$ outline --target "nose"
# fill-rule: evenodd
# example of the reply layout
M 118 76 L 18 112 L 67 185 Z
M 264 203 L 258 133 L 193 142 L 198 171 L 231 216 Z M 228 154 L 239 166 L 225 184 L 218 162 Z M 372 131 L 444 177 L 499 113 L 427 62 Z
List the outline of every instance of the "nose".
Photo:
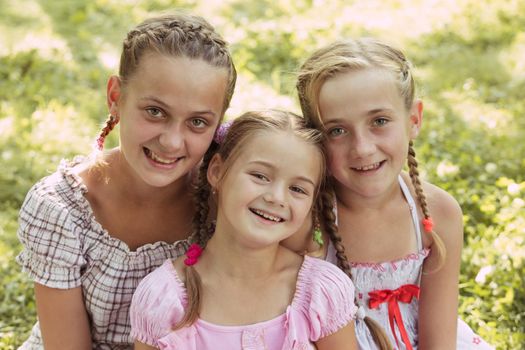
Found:
M 375 150 L 375 144 L 372 136 L 364 132 L 357 132 L 353 135 L 351 148 L 356 157 L 363 158 L 370 156 Z
M 272 204 L 275 205 L 283 207 L 285 206 L 286 198 L 286 186 L 283 184 L 279 183 L 275 183 L 268 187 L 268 188 L 267 192 L 263 195 L 263 199 L 267 202 Z
M 165 125 L 165 127 L 162 131 L 159 137 L 159 142 L 163 148 L 169 151 L 179 150 L 183 147 L 185 138 L 183 126 L 179 123 L 176 122 Z

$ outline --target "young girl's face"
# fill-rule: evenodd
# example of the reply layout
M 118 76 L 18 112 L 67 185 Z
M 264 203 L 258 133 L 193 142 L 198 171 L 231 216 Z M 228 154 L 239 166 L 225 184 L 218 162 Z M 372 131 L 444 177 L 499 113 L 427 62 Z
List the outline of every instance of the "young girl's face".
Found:
M 111 80 L 108 87 L 108 98 L 111 113 L 120 117 L 120 144 L 121 150 L 130 168 L 147 184 L 157 187 L 167 186 L 187 174 L 201 159 L 211 142 L 215 130 L 221 118 L 227 83 L 227 70 L 212 66 L 205 61 L 179 57 L 171 57 L 159 54 L 147 54 L 142 57 L 136 72 L 123 88 L 117 78 L 113 78 L 113 89 Z
M 212 161 L 208 175 L 211 185 L 218 191 L 218 205 L 217 230 L 227 234 L 231 234 L 233 239 L 253 248 L 276 244 L 299 230 L 311 211 L 312 205 L 321 177 L 322 156 L 318 148 L 286 132 L 276 132 L 266 131 L 253 134 L 242 147 L 236 159 L 227 168 L 217 155 Z
M 382 194 L 394 184 L 406 160 L 409 140 L 417 135 L 421 120 L 421 104 L 417 103 L 408 111 L 391 72 L 376 68 L 368 68 L 341 73 L 325 82 L 320 90 L 319 103 L 321 118 L 327 134 L 328 165 L 330 172 L 341 185 L 360 196 L 369 197 Z

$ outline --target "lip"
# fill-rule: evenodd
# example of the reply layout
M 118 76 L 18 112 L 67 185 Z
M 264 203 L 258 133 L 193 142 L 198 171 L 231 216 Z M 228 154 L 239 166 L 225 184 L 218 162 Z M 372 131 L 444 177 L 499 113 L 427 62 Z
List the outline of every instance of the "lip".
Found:
M 370 163 L 357 167 L 350 167 L 351 170 L 357 173 L 362 174 L 371 174 L 375 173 L 382 168 L 384 164 L 387 161 L 383 160 L 382 161 Z
M 143 146 L 143 152 L 148 162 L 153 166 L 157 168 L 164 169 L 172 169 L 176 167 L 181 160 L 186 157 L 168 157 L 161 155 L 159 155 L 153 151 Z
M 282 216 L 270 212 L 265 210 L 254 208 L 249 208 L 250 212 L 261 222 L 272 225 L 273 224 L 277 224 L 282 223 L 286 221 Z

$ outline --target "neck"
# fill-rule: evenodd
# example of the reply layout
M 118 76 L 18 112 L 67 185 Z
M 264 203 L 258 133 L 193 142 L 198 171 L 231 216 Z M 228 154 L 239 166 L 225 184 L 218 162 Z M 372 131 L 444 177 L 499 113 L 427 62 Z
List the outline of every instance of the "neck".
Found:
M 275 274 L 276 261 L 282 248 L 278 244 L 263 248 L 251 249 L 237 241 L 229 235 L 223 234 L 217 230 L 206 246 L 205 251 L 202 256 L 202 266 L 218 274 L 232 279 L 253 280 L 258 280 L 265 279 Z
M 404 199 L 401 189 L 397 181 L 396 181 L 382 193 L 372 196 L 366 196 L 358 194 L 348 190 L 349 189 L 338 182 L 335 185 L 335 190 L 338 206 L 343 207 L 348 210 L 357 211 L 382 210 L 397 199 Z

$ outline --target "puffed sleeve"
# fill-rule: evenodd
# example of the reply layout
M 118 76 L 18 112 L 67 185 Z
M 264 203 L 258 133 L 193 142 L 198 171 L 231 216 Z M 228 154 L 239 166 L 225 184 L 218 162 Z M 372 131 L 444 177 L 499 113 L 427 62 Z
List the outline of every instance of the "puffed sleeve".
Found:
M 133 296 L 130 308 L 131 337 L 135 340 L 148 345 L 159 348 L 164 346 L 158 341 L 172 333 L 172 328 L 177 322 L 181 320 L 184 314 L 184 306 L 186 295 L 184 285 L 177 276 L 171 260 L 167 260 L 165 263 L 146 276 L 140 283 Z
M 309 298 L 307 311 L 310 325 L 310 340 L 314 342 L 324 337 L 336 332 L 354 320 L 358 308 L 354 302 L 354 297 L 355 291 L 354 286 L 350 278 L 336 266 L 323 260 L 314 258 L 306 257 L 311 263 L 310 267 L 301 272 L 309 275 L 304 278 L 309 286 L 308 291 L 306 294 Z
M 71 209 L 54 190 L 49 183 L 53 177 L 49 177 L 48 181 L 38 183 L 28 192 L 19 214 L 19 220 L 18 237 L 23 246 L 23 251 L 17 256 L 17 260 L 29 277 L 36 282 L 52 288 L 68 289 L 80 286 L 81 282 L 81 269 L 87 263 L 82 254 L 82 245 L 79 238 L 82 229 L 76 222 Z

